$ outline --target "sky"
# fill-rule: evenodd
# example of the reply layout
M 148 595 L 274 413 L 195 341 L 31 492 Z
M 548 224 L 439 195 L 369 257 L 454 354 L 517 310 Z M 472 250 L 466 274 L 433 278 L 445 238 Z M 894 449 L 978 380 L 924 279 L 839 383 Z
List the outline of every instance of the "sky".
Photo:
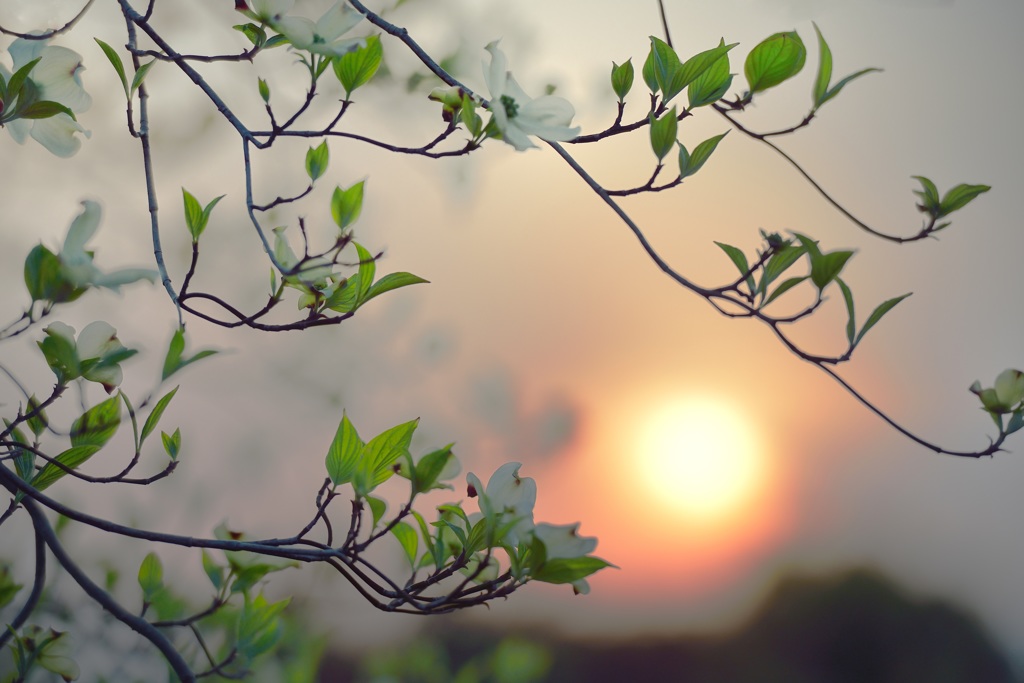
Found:
M 364 435 L 418 416 L 420 450 L 454 441 L 465 470 L 485 476 L 510 459 L 538 481 L 538 520 L 582 523 L 581 533 L 601 539 L 596 553 L 619 566 L 593 577 L 591 595 L 576 598 L 566 587 L 532 586 L 477 616 L 484 622 L 553 620 L 569 633 L 625 634 L 724 627 L 743 617 L 782 571 L 822 572 L 857 564 L 876 565 L 919 594 L 952 598 L 976 612 L 1017 659 L 1024 662 L 1024 599 L 1017 588 L 1024 558 L 1017 522 L 1024 510 L 1018 491 L 1024 468 L 1013 451 L 979 461 L 935 455 L 893 432 L 827 377 L 786 352 L 762 325 L 724 318 L 660 273 L 628 230 L 549 148 L 519 153 L 493 141 L 469 158 L 430 162 L 334 141 L 328 182 L 300 210 L 312 224 L 327 224 L 329 189 L 367 178 L 366 203 L 356 234 L 372 250 L 386 250 L 377 272 L 411 270 L 432 282 L 383 297 L 343 326 L 287 336 L 230 331 L 190 320 L 189 344 L 226 351 L 182 375 L 183 390 L 165 419 L 182 425 L 183 464 L 169 482 L 96 500 L 86 488 L 66 487 L 88 509 L 178 532 L 204 533 L 224 520 L 262 537 L 290 532 L 308 519 L 327 447 L 344 409 Z M 1013 0 L 837 2 L 726 0 L 712 4 L 665 0 L 673 43 L 682 56 L 734 41 L 732 71 L 758 41 L 777 31 L 797 30 L 808 45 L 807 67 L 793 82 L 763 94 L 742 120 L 758 131 L 790 125 L 806 115 L 817 60 L 814 21 L 832 46 L 835 79 L 868 66 L 885 69 L 854 82 L 805 129 L 779 143 L 857 216 L 891 233 L 912 234 L 920 226 L 910 175 L 927 175 L 943 189 L 964 181 L 993 186 L 936 239 L 898 246 L 868 237 L 830 208 L 779 156 L 734 130 L 700 173 L 675 190 L 622 202 L 660 253 L 681 272 L 706 285 L 734 276 L 714 239 L 754 252 L 760 230 L 806 232 L 828 249 L 857 249 L 843 276 L 854 291 L 861 320 L 879 301 L 914 292 L 869 334 L 842 375 L 898 422 L 929 440 L 957 449 L 982 448 L 992 429 L 967 386 L 1023 364 L 1015 273 L 1024 240 L 1017 228 L 1015 190 L 1024 180 L 1017 117 L 1023 98 L 1011 75 L 1024 58 L 1016 35 L 1024 24 L 1024 5 Z M 64 44 L 84 54 L 93 108 L 81 118 L 93 135 L 70 162 L 0 138 L 0 160 L 19 173 L 1 184 L 0 268 L 10 283 L 1 299 L 8 319 L 23 306 L 19 275 L 23 256 L 39 240 L 56 247 L 84 197 L 102 201 L 106 218 L 95 246 L 106 266 L 144 265 L 151 256 L 138 151 L 125 134 L 117 81 L 91 38 L 119 45 L 118 16 L 101 1 Z M 574 104 L 585 133 L 604 128 L 616 112 L 607 71 L 631 56 L 639 73 L 651 36 L 663 33 L 655 3 L 520 0 L 516 3 L 443 1 L 430 7 L 411 1 L 389 16 L 410 28 L 432 55 L 457 54 L 455 74 L 481 93 L 483 46 L 498 37 L 520 84 L 533 95 L 549 84 Z M 265 294 L 268 266 L 244 218 L 238 142 L 183 77 L 161 64 L 151 72 L 157 169 L 170 274 L 178 282 L 187 264 L 188 239 L 180 216 L 181 186 L 205 201 L 226 193 L 206 233 L 199 282 L 251 307 Z M 121 296 L 92 294 L 62 319 L 79 327 L 98 316 L 147 353 L 127 366 L 126 390 L 141 395 L 150 390 L 174 322 L 173 307 L 157 288 L 135 288 Z M 347 121 L 354 131 L 420 145 L 439 130 L 438 110 L 421 92 L 394 94 L 414 66 L 396 43 L 385 41 L 386 61 L 396 81 L 360 93 Z M 420 626 L 420 622 L 359 611 L 357 599 L 329 574 L 306 571 L 281 576 L 280 591 L 311 587 L 314 619 L 343 643 Z M 698 450 L 709 461 L 746 453 L 724 477 L 744 484 L 734 503 L 715 513 L 680 504 L 659 478 L 692 498 L 673 463 Z M 655 164 L 645 133 L 571 151 L 608 188 L 645 183 Z M 286 57 L 236 71 L 203 70 L 234 106 L 260 121 L 255 75 L 266 77 L 278 103 L 301 95 Z M 183 50 L 210 49 L 237 18 L 226 8 L 195 2 L 156 14 Z M 271 198 L 300 185 L 305 145 L 283 145 L 256 162 L 257 190 Z M 841 353 L 845 320 L 837 293 L 797 337 L 814 350 Z M 712 111 L 703 111 L 679 126 L 688 148 L 730 126 Z M 44 389 L 49 379 L 28 346 L 5 350 L 6 362 Z M 38 3 L 13 18 L 3 3 L 3 21 L 57 21 L 60 3 Z M 185 581 L 201 576 L 194 554 L 166 551 Z M 638 72 L 626 116 L 642 117 L 648 99 Z M 110 549 L 84 541 L 78 552 L 99 562 Z M 717 438 L 702 446 L 700 424 L 717 424 Z M 147 547 L 124 548 L 125 562 L 140 561 Z M 316 17 L 320 4 L 298 2 L 297 11 Z

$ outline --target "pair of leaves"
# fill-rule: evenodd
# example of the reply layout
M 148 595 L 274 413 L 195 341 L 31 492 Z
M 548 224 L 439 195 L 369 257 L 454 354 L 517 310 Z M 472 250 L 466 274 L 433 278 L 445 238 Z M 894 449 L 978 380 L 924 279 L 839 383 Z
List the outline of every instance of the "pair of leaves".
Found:
M 195 197 L 184 188 L 182 189 L 184 208 L 184 212 L 187 228 L 192 238 L 193 244 L 196 244 L 207 225 L 212 211 L 217 204 L 226 195 L 221 195 L 213 199 L 204 208 Z
M 667 103 L 699 77 L 714 66 L 718 60 L 739 43 L 726 45 L 723 39 L 717 47 L 701 52 L 682 63 L 673 48 L 657 37 L 651 36 L 651 48 L 642 70 L 643 77 L 652 93 L 661 91 L 663 103 Z
M 829 47 L 817 25 L 813 24 L 818 37 L 819 49 L 819 70 L 814 85 L 813 92 L 814 110 L 818 109 L 825 103 L 836 96 L 850 81 L 872 72 L 881 72 L 878 68 L 866 68 L 849 75 L 842 79 L 833 86 L 829 88 L 832 72 L 832 55 Z
M 848 312 L 848 320 L 846 328 L 846 333 L 851 350 L 858 345 L 868 331 L 880 321 L 882 317 L 903 300 L 912 295 L 909 293 L 889 299 L 876 307 L 858 333 L 856 329 L 853 294 L 847 284 L 841 278 L 836 278 L 837 283 L 842 291 Z
M 364 444 L 347 415 L 343 416 L 326 457 L 326 469 L 334 487 L 351 482 L 358 496 L 364 497 L 395 473 L 394 465 L 401 458 L 407 455 L 410 442 L 418 423 L 418 419 L 397 425 L 383 432 Z
M 165 380 L 179 370 L 194 362 L 210 356 L 216 354 L 216 350 L 208 349 L 197 352 L 190 357 L 185 357 L 184 352 L 185 346 L 184 331 L 180 328 L 175 330 L 169 345 L 162 372 L 162 380 Z
M 623 102 L 626 96 L 631 89 L 634 79 L 634 68 L 630 59 L 621 65 L 619 65 L 613 62 L 611 73 L 611 82 L 612 88 L 618 98 L 619 102 Z
M 310 147 L 306 155 L 305 162 L 305 167 L 307 174 L 313 183 L 325 173 L 329 164 L 329 151 L 326 140 L 316 147 Z
M 392 290 L 411 285 L 428 282 L 427 280 L 407 272 L 397 272 L 386 275 L 378 281 L 374 283 L 376 258 L 360 244 L 354 242 L 359 259 L 359 270 L 356 275 L 339 284 L 335 290 L 325 301 L 325 308 L 342 313 L 352 312 L 373 298 Z
M 930 215 L 936 220 L 946 216 L 962 208 L 979 196 L 992 188 L 987 185 L 960 184 L 950 189 L 941 199 L 936 185 L 928 178 L 921 176 L 912 176 L 921 183 L 923 189 L 914 191 L 922 201 L 918 206 L 919 210 Z M 949 223 L 944 223 L 935 227 L 932 232 L 937 231 L 949 225 Z
M 155 59 L 139 66 L 134 75 L 130 85 L 128 81 L 123 63 L 120 57 L 117 53 L 110 45 L 95 37 L 96 42 L 102 50 L 114 68 L 122 85 L 127 100 L 130 100 L 136 91 L 142 84 L 152 66 L 156 63 Z

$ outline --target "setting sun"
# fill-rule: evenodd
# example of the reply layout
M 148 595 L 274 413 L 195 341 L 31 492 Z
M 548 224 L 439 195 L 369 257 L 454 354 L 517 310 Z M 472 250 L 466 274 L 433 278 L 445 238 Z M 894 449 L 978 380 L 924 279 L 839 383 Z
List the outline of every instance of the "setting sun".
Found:
M 734 410 L 726 405 L 709 400 L 695 399 L 669 405 L 651 415 L 642 427 L 636 454 L 639 460 L 638 473 L 646 489 L 664 506 L 694 520 L 709 521 L 725 517 L 739 510 L 757 494 L 764 476 L 764 457 L 748 423 Z

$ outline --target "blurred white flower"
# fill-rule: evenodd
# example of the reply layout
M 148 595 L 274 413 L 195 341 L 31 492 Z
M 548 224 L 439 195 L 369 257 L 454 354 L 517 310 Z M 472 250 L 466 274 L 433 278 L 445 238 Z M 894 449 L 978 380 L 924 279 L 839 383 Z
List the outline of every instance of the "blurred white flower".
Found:
M 366 44 L 364 38 L 339 39 L 340 37 L 352 29 L 363 19 L 363 15 L 350 6 L 347 2 L 337 2 L 316 22 L 303 17 L 281 16 L 270 23 L 272 27 L 287 38 L 294 48 L 328 56 L 340 56 Z
M 547 95 L 532 99 L 524 92 L 507 69 L 507 58 L 498 47 L 498 41 L 494 41 L 485 47 L 491 55 L 490 65 L 484 65 L 485 80 L 491 96 L 490 105 L 494 123 L 502 135 L 502 139 L 520 152 L 535 146 L 528 136 L 535 136 L 548 141 L 567 141 L 579 136 L 580 127 L 570 127 L 575 111 L 571 103 L 560 97 Z
M 123 285 L 145 279 L 154 282 L 158 276 L 156 271 L 149 269 L 124 269 L 103 274 L 93 263 L 93 255 L 86 249 L 86 245 L 98 229 L 101 216 L 101 208 L 95 201 L 87 200 L 82 202 L 83 210 L 74 220 L 69 229 L 59 256 L 62 276 L 77 288 L 92 286 L 108 288 L 116 292 Z
M 62 358 L 63 363 L 64 379 L 69 380 L 79 377 L 102 384 L 107 392 L 111 393 L 121 382 L 123 377 L 119 362 L 136 353 L 122 345 L 116 335 L 116 330 L 105 321 L 96 321 L 86 326 L 78 336 L 76 341 L 74 328 L 62 322 L 53 322 L 43 330 L 48 336 L 60 338 L 72 352 L 72 359 Z
M 1024 397 L 1024 373 L 1014 369 L 1006 369 L 996 378 L 994 387 L 982 389 L 979 381 L 975 381 L 969 389 L 981 399 L 986 410 L 992 413 L 1009 413 L 1019 406 Z
M 12 59 L 15 72 L 33 60 L 40 59 L 29 74 L 30 88 L 34 87 L 36 101 L 53 101 L 65 106 L 77 114 L 88 110 L 91 105 L 91 98 L 83 88 L 80 75 L 83 68 L 81 55 L 67 48 L 47 45 L 47 41 L 16 39 L 8 49 Z M 66 158 L 75 154 L 81 148 L 81 140 L 74 134 L 83 133 L 87 138 L 91 134 L 65 112 L 47 118 L 35 119 L 18 118 L 5 124 L 15 141 L 22 145 L 29 135 L 57 156 Z M 7 81 L 12 74 L 0 65 L 0 72 Z
M 520 463 L 512 462 L 502 466 L 492 475 L 485 489 L 477 476 L 471 472 L 466 476 L 470 497 L 479 496 L 479 503 L 481 511 L 486 517 L 494 519 L 499 527 L 512 524 L 502 539 L 514 546 L 518 544 L 521 538 L 533 528 L 533 509 L 536 502 L 537 490 L 535 481 L 531 478 L 523 478 L 519 476 Z

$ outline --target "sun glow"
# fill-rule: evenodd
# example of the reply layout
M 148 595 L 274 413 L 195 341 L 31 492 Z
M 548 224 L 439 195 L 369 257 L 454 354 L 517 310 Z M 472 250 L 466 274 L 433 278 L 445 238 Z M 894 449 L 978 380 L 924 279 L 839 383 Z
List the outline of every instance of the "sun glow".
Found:
M 748 423 L 737 412 L 726 405 L 708 400 L 691 400 L 668 405 L 646 418 L 635 453 L 642 485 L 662 506 L 694 521 L 716 521 L 739 512 L 758 495 L 766 477 L 764 455 Z

